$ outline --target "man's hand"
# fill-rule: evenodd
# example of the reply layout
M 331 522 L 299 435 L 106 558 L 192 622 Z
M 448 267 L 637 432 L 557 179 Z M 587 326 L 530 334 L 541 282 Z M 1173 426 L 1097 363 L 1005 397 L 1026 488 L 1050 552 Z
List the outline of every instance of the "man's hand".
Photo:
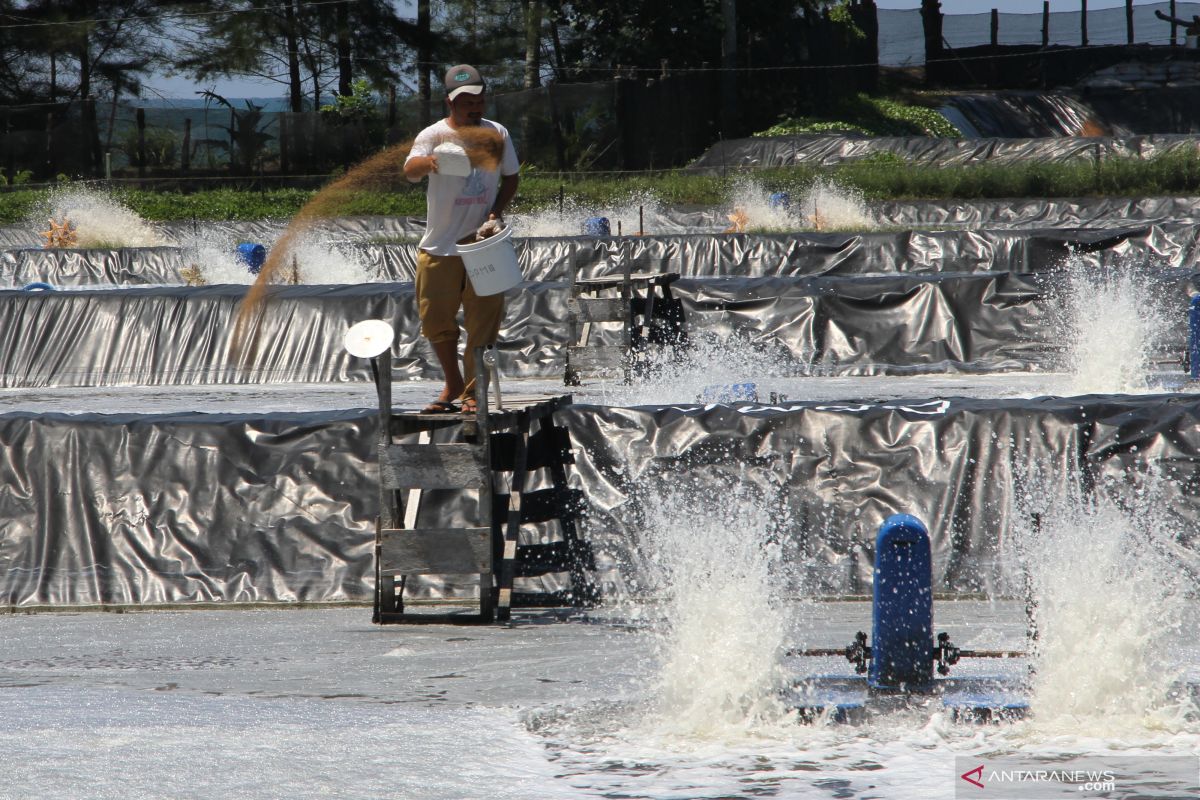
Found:
M 418 182 L 430 174 L 438 172 L 438 163 L 436 155 L 414 157 L 407 160 L 404 165 L 404 173 L 406 178 L 411 182 Z
M 494 235 L 498 234 L 504 229 L 501 221 L 496 213 L 490 213 L 488 220 L 483 223 L 477 230 L 476 235 L 476 241 L 481 241 Z

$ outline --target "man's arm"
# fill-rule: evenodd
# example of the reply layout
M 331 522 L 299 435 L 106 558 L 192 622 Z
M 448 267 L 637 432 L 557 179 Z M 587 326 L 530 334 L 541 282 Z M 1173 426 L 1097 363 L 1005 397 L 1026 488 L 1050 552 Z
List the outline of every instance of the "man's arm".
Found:
M 407 159 L 404 165 L 403 169 L 405 176 L 409 181 L 414 183 L 418 182 L 431 173 L 437 173 L 437 159 L 436 155 L 429 155 L 427 156 L 414 156 Z
M 489 216 L 490 219 L 499 219 L 503 217 L 504 212 L 514 197 L 517 191 L 519 180 L 518 174 L 502 176 L 496 199 L 490 211 Z

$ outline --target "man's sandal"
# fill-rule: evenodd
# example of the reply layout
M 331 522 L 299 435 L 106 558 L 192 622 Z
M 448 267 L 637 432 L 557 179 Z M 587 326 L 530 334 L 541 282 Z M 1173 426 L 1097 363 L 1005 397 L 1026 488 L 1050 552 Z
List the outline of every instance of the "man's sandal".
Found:
M 456 413 L 459 409 L 453 402 L 436 400 L 432 402 L 419 412 L 425 414 L 450 413 Z

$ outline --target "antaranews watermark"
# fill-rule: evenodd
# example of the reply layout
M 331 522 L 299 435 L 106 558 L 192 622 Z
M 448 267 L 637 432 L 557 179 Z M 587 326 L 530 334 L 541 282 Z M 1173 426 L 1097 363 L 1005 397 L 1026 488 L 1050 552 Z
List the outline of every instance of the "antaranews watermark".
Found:
M 977 798 L 983 800 L 1049 800 L 1053 798 L 1116 798 L 1123 797 L 1186 798 L 1190 800 L 1200 797 L 1200 756 L 1132 756 L 1034 757 L 1009 756 L 1001 758 L 979 757 L 956 757 L 954 769 L 955 799 Z

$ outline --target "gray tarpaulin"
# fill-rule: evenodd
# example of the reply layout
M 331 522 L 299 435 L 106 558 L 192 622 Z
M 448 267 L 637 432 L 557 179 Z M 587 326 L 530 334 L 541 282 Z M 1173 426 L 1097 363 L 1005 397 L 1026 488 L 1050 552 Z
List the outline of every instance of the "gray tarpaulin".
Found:
M 1034 272 L 1058 268 L 1072 254 L 1092 265 L 1193 268 L 1200 259 L 1200 228 L 1188 222 L 1084 229 L 1024 229 L 784 233 L 686 234 L 594 239 L 582 237 L 523 239 L 515 242 L 522 273 L 528 281 L 568 281 L 572 264 L 582 279 L 619 274 L 628 261 L 633 272 L 673 272 L 689 276 L 777 276 L 999 271 Z M 88 251 L 27 249 L 0 251 L 0 281 L 17 289 L 38 281 L 58 287 L 92 286 L 181 285 L 180 270 L 189 264 L 184 250 L 162 247 Z M 352 247 L 375 280 L 388 282 L 413 280 L 417 249 L 415 244 L 356 244 Z
M 301 381 L 316 382 L 368 379 L 366 365 L 343 351 L 341 341 L 346 329 L 363 318 L 399 318 L 401 303 L 412 301 L 410 284 L 376 284 L 363 287 L 296 286 L 276 287 L 259 326 L 256 345 L 244 367 L 231 359 L 230 342 L 234 316 L 247 287 L 236 286 L 144 288 L 44 292 L 0 291 L 0 386 L 27 386 L 150 385 Z
M 397 378 L 433 378 L 440 374 L 427 343 L 421 336 L 412 283 L 383 283 L 352 286 L 277 286 L 262 316 L 254 349 L 235 361 L 230 350 L 234 316 L 247 288 L 239 286 L 184 287 L 36 292 L 0 290 L 0 387 L 317 382 L 369 379 L 366 366 L 343 351 L 342 336 L 355 322 L 375 318 L 388 320 L 396 330 L 395 354 Z M 690 334 L 738 335 L 789 358 L 797 375 L 819 366 L 823 374 L 881 374 L 958 372 L 1052 368 L 1063 349 L 1067 322 L 1061 313 L 1067 284 L 1059 272 L 1034 273 L 997 271 L 847 275 L 834 271 L 812 276 L 681 278 L 671 289 L 684 308 L 685 330 Z M 502 373 L 512 377 L 559 376 L 565 369 L 567 283 L 525 283 L 507 293 L 507 308 L 498 346 Z M 1154 359 L 1178 365 L 1186 348 L 1185 310 L 1192 287 L 1190 269 L 1146 270 L 1145 280 L 1159 303 L 1180 308 L 1179 332 L 1165 341 Z M 594 343 L 616 343 L 620 329 L 606 322 L 594 332 Z
M 689 169 L 717 172 L 728 169 L 778 167 L 798 165 L 832 166 L 883 154 L 895 156 L 912 165 L 935 167 L 1070 161 L 1083 160 L 1094 162 L 1120 158 L 1148 159 L 1170 152 L 1196 152 L 1197 139 L 1190 135 L 1159 134 L 1123 137 L 1079 137 L 951 139 L 928 137 L 872 137 L 848 134 L 840 136 L 814 134 L 808 135 L 756 137 L 718 142 L 689 165 Z
M 982 228 L 1034 228 L 1130 227 L 1140 224 L 1193 221 L 1200 218 L 1200 197 L 1154 197 L 1146 198 L 1092 197 L 1088 198 L 1037 198 L 942 200 L 864 201 L 860 205 L 868 227 L 906 227 L 948 226 Z M 253 242 L 271 245 L 286 228 L 286 220 L 241 222 L 183 221 L 157 224 L 166 246 L 180 246 L 190 242 Z M 411 217 L 350 217 L 322 220 L 316 231 L 331 240 L 356 242 L 363 245 L 394 243 L 403 239 L 417 240 L 424 231 L 424 219 Z M 730 226 L 728 215 L 738 200 L 732 197 L 724 207 L 660 207 L 653 203 L 640 208 L 648 234 L 721 233 Z M 639 209 L 630 206 L 626 220 L 610 210 L 572 210 L 564 216 L 560 231 L 565 235 L 582 234 L 583 220 L 594 215 L 608 215 L 614 235 L 621 220 L 624 234 L 636 232 Z M 43 223 L 0 225 L 0 249 L 42 248 L 44 240 L 37 232 L 45 227 Z M 517 238 L 525 238 L 525 214 L 512 215 Z M 791 199 L 800 202 L 802 192 L 795 190 Z M 809 227 L 797 217 L 796 230 Z M 0 261 L 0 276 L 9 267 Z
M 122 416 L 0 414 L 0 452 L 6 454 L 0 496 L 0 595 L 8 604 L 61 604 L 363 600 L 373 582 L 371 546 L 378 499 L 372 492 L 376 477 L 372 461 L 377 433 L 377 412 L 322 412 L 318 414 Z
M 1017 496 L 1059 497 L 1073 487 L 1098 485 L 1105 477 L 1127 480 L 1126 467 L 1153 464 L 1165 471 L 1153 501 L 1182 522 L 1176 544 L 1187 559 L 1200 518 L 1195 488 L 1200 480 L 1200 397 L 1178 395 L 1020 400 L 927 399 L 898 402 L 625 408 L 571 406 L 557 415 L 570 431 L 576 452 L 572 481 L 585 491 L 589 507 L 582 532 L 595 548 L 601 586 L 608 598 L 629 586 L 650 509 L 664 500 L 665 486 L 690 486 L 697 515 L 713 497 L 723 502 L 737 485 L 769 506 L 798 591 L 836 594 L 869 592 L 875 529 L 892 512 L 916 514 L 931 527 L 937 591 L 1011 591 L 1014 568 L 1005 537 L 1028 522 Z M 371 547 L 377 499 L 372 461 L 377 432 L 374 410 L 308 414 L 123 416 L 0 414 L 6 478 L 0 489 L 0 597 L 11 605 L 239 601 L 274 602 L 368 600 L 373 582 Z
M 1115 493 L 1131 506 L 1138 491 L 1130 467 L 1155 465 L 1163 479 L 1147 483 L 1150 502 L 1175 521 L 1177 556 L 1196 566 L 1195 542 L 1200 513 L 1195 488 L 1200 477 L 1200 398 L 1176 395 L 1139 398 L 1099 396 L 1021 400 L 952 399 L 885 403 L 793 404 L 782 406 L 628 408 L 573 407 L 561 412 L 577 445 L 576 468 L 589 501 L 588 536 L 607 562 L 636 565 L 648 510 L 678 486 L 687 486 L 697 514 L 704 514 L 712 502 L 732 503 L 736 487 L 751 487 L 780 526 L 776 531 L 800 592 L 869 594 L 875 531 L 893 513 L 912 513 L 929 525 L 933 542 L 935 591 L 1020 593 L 1019 574 L 1007 539 L 1031 522 L 1025 515 L 1074 490 L 1086 492 L 1116 481 Z M 615 570 L 600 577 L 608 592 L 623 576 Z M 675 524 L 688 526 L 686 513 Z

